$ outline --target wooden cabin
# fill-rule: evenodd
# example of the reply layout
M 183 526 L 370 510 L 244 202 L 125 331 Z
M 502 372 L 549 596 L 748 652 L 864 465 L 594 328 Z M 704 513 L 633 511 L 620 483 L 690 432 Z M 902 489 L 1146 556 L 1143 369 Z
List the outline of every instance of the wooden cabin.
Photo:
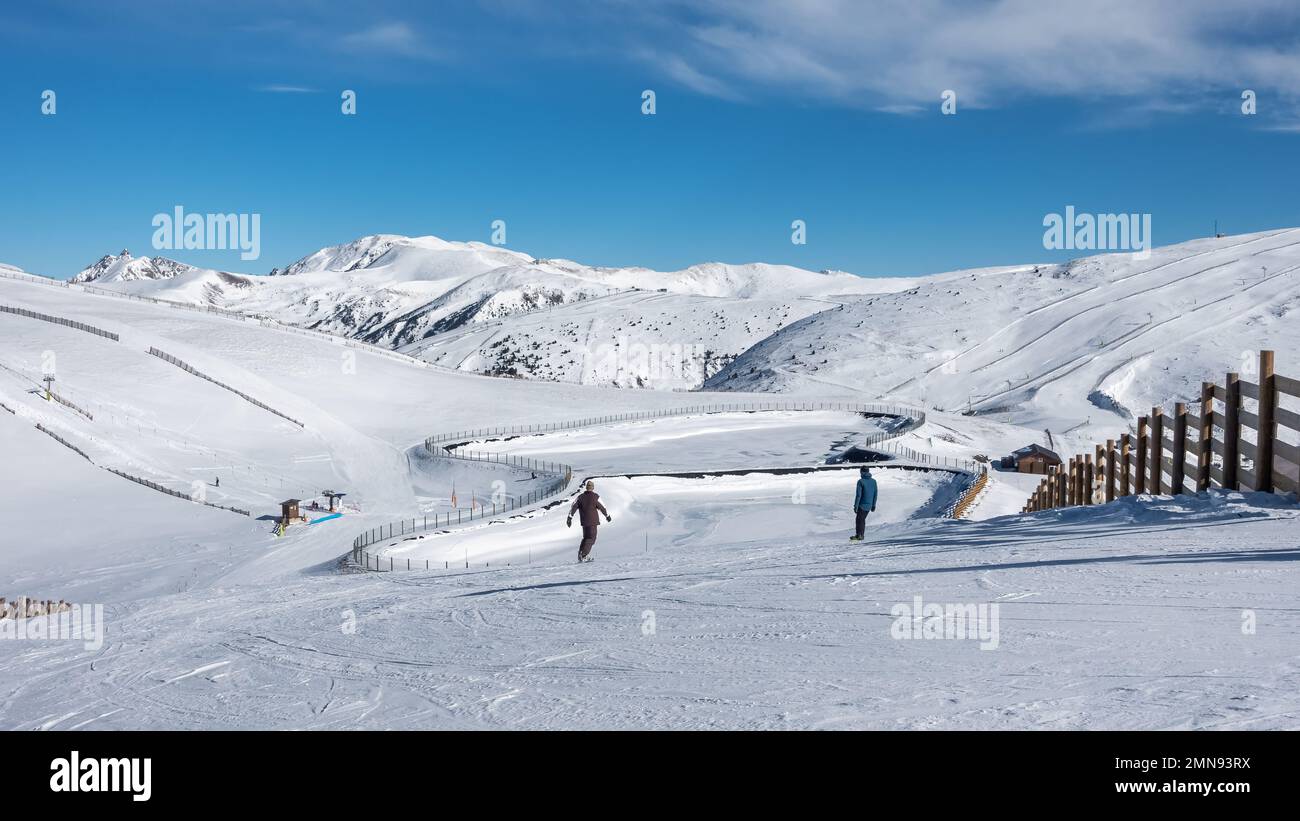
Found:
M 1046 474 L 1051 466 L 1059 467 L 1063 462 L 1058 454 L 1038 444 L 1031 444 L 1016 451 L 1000 460 L 1000 467 L 1005 470 L 1014 470 L 1021 473 Z

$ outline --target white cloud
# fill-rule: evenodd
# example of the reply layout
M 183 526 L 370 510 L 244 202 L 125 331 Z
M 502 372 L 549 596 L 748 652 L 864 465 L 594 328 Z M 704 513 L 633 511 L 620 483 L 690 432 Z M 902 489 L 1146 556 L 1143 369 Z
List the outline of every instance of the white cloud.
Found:
M 440 51 L 432 46 L 409 24 L 404 22 L 388 22 L 374 25 L 363 30 L 342 36 L 339 41 L 340 47 L 345 51 L 361 54 L 384 56 L 397 56 L 421 60 L 440 59 L 444 56 Z
M 666 72 L 706 94 L 709 88 L 686 81 L 698 75 L 733 94 L 756 88 L 798 92 L 884 110 L 908 111 L 911 105 L 938 106 L 941 90 L 954 89 L 965 106 L 998 106 L 1020 95 L 1088 98 L 1207 94 L 1235 88 L 1270 88 L 1283 96 L 1300 97 L 1300 49 L 1294 47 L 1300 4 L 1278 0 L 1075 0 L 1069 4 L 1038 0 L 877 0 L 694 0 L 686 17 L 675 0 L 665 0 L 657 7 L 664 29 L 678 28 L 677 36 L 655 38 L 673 44 L 657 53 Z
M 703 74 L 679 56 L 671 54 L 665 57 L 661 57 L 651 52 L 643 52 L 643 59 L 656 64 L 674 80 L 689 88 L 702 94 L 733 100 L 740 100 L 740 95 L 725 83 L 713 77 Z

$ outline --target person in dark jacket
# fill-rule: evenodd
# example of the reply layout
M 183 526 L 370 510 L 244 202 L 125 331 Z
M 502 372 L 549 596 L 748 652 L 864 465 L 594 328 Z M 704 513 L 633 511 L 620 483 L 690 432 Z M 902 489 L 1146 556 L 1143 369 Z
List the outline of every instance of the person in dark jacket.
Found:
M 597 538 L 597 531 L 599 523 L 599 514 L 603 514 L 609 523 L 613 520 L 599 500 L 599 496 L 594 491 L 594 481 L 587 481 L 585 491 L 578 495 L 571 507 L 566 522 L 566 526 L 571 526 L 575 511 L 579 513 L 583 536 L 579 549 L 579 562 L 589 561 L 588 556 Z
M 864 466 L 860 470 L 860 476 L 855 491 L 854 508 L 856 520 L 856 533 L 850 540 L 859 541 L 864 538 L 865 524 L 868 513 L 875 511 L 878 493 L 876 480 L 872 477 L 868 467 Z

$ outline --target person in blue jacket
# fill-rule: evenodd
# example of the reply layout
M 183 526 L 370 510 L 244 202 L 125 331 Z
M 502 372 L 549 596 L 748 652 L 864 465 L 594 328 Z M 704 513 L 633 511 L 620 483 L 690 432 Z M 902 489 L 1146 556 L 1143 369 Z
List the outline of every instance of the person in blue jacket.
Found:
M 866 519 L 869 512 L 874 512 L 876 507 L 878 493 L 876 480 L 872 477 L 868 467 L 864 466 L 860 470 L 860 477 L 856 486 L 854 505 L 856 520 L 856 533 L 850 540 L 859 541 L 863 539 Z

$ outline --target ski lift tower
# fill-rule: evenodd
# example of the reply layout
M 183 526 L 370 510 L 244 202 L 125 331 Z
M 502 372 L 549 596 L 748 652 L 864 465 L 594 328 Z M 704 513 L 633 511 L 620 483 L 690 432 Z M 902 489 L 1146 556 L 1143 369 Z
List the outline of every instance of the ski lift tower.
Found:
M 56 380 L 54 374 L 48 374 L 43 377 L 43 380 L 46 386 L 46 397 L 47 401 L 51 400 L 52 394 L 51 385 Z
M 332 490 L 323 490 L 320 494 L 329 498 L 329 512 L 335 512 L 336 500 L 341 498 L 347 494 L 345 493 Z

